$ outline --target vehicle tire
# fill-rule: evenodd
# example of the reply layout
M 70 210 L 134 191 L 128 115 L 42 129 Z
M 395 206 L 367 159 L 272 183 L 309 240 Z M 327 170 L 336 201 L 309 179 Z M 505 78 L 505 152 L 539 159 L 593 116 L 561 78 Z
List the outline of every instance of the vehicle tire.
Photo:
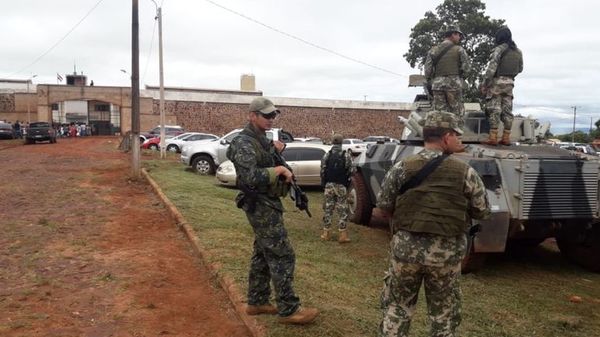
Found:
M 198 174 L 203 175 L 213 175 L 215 172 L 216 168 L 213 159 L 208 155 L 200 155 L 193 159 L 192 163 L 192 167 Z
M 369 225 L 371 219 L 373 208 L 365 181 L 360 172 L 355 172 L 352 177 L 352 181 L 348 189 L 349 219 L 350 221 L 358 224 Z
M 143 143 L 146 139 L 146 138 L 141 136 L 139 137 L 140 141 L 140 144 L 144 144 Z
M 600 272 L 600 221 L 576 223 L 573 221 L 562 224 L 562 228 L 557 232 L 556 241 L 561 253 L 569 260 L 593 272 Z
M 159 150 L 159 146 L 156 144 L 150 144 L 149 147 L 150 150 L 157 151 Z
M 167 151 L 175 153 L 179 153 L 180 151 L 178 146 L 174 144 L 170 144 L 172 145 L 167 146 Z
M 463 275 L 469 273 L 474 272 L 480 269 L 484 266 L 487 255 L 486 253 L 476 253 L 474 250 L 474 245 L 473 243 L 474 237 L 469 235 L 468 238 L 468 244 L 469 250 L 461 262 L 461 271 Z

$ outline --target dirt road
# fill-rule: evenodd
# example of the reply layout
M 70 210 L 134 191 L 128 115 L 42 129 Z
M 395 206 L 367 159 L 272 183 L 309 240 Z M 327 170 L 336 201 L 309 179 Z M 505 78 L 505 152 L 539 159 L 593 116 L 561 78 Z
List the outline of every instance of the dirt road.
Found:
M 12 336 L 94 336 L 250 336 L 226 296 L 197 257 L 160 202 L 145 182 L 130 180 L 129 155 L 117 152 L 118 138 L 86 137 L 75 139 L 59 139 L 58 144 L 41 144 L 0 148 L 0 336 Z

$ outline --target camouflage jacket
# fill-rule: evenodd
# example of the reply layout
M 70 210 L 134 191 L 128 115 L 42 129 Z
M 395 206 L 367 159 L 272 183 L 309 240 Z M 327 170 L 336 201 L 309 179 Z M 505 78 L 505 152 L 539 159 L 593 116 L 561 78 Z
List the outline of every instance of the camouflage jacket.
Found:
M 330 152 L 327 152 L 321 160 L 321 167 L 320 174 L 322 181 L 325 177 L 325 173 L 327 169 L 327 163 L 331 152 L 339 153 L 343 151 L 341 145 L 337 144 L 332 146 Z M 344 167 L 346 168 L 348 176 L 352 175 L 356 169 L 352 164 L 352 159 L 351 155 L 349 151 L 345 151 L 345 163 Z
M 276 174 L 274 169 L 275 163 L 273 153 L 275 149 L 265 133 L 255 129 L 251 124 L 247 124 L 242 133 L 246 133 L 248 135 L 239 135 L 233 139 L 227 151 L 227 158 L 231 160 L 235 166 L 237 178 L 240 183 L 258 191 L 258 201 L 280 210 L 284 210 L 280 198 L 272 195 L 271 191 L 277 187 L 281 182 Z
M 484 184 L 477 172 L 470 166 L 466 173 L 464 188 L 465 197 L 469 200 L 467 212 L 471 218 L 480 219 L 488 217 L 490 213 L 490 208 Z M 396 208 L 396 200 L 399 195 L 401 186 L 406 180 L 406 176 L 403 162 L 399 161 L 385 175 L 377 200 L 377 207 L 390 213 L 394 212 Z M 429 160 L 441 155 L 441 151 L 424 149 L 418 154 Z
M 505 50 L 509 48 L 508 44 L 504 43 L 495 47 L 490 55 L 488 65 L 484 75 L 483 82 L 484 87 L 491 87 L 495 85 L 503 86 L 504 85 L 513 85 L 514 81 L 511 77 L 503 76 L 495 77 L 502 55 Z M 522 72 L 523 68 L 523 63 L 521 58 L 518 73 Z
M 458 75 L 445 76 L 441 76 L 433 78 L 435 71 L 433 60 L 440 50 L 444 49 L 452 41 L 446 40 L 440 44 L 431 48 L 428 52 L 425 60 L 424 69 L 424 74 L 427 80 L 431 85 L 433 90 L 462 90 L 464 83 L 463 76 L 469 72 L 471 69 L 471 61 L 465 49 L 459 46 L 460 64 L 459 66 L 462 76 Z

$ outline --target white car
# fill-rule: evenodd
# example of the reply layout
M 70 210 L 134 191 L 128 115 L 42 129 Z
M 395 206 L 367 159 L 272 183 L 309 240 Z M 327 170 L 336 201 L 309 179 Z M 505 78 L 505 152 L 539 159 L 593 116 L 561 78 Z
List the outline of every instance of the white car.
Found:
M 342 142 L 342 149 L 350 151 L 351 155 L 356 156 L 366 151 L 367 149 L 367 144 L 360 139 L 344 139 Z
M 196 141 L 204 141 L 215 140 L 219 138 L 219 137 L 213 134 L 202 133 L 196 132 L 188 132 L 166 140 L 165 142 L 167 151 L 180 153 L 182 148 L 187 142 Z
M 281 155 L 292 169 L 298 185 L 303 186 L 321 186 L 320 172 L 321 166 L 321 160 L 326 153 L 331 149 L 331 145 L 326 145 L 307 142 L 299 142 L 295 143 L 288 143 Z M 220 165 L 216 173 L 216 178 L 220 184 L 230 186 L 235 186 L 236 182 L 236 173 L 235 168 L 232 162 L 228 160 Z
M 227 160 L 226 153 L 230 143 L 243 129 L 235 129 L 224 136 L 218 139 L 210 141 L 205 141 L 189 142 L 181 149 L 181 162 L 188 166 L 190 166 L 198 173 L 204 175 L 210 175 L 214 174 L 218 166 L 222 163 Z M 294 140 L 293 136 L 289 133 L 280 129 L 274 128 L 265 132 L 268 139 L 277 140 L 287 143 Z

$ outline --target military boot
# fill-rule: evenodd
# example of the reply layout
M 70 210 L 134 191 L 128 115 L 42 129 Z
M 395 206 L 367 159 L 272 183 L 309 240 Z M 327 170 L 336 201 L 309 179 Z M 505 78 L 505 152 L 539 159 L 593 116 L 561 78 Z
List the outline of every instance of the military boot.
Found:
M 338 242 L 341 243 L 347 243 L 351 241 L 349 238 L 348 234 L 348 230 L 346 229 L 340 229 L 339 231 L 339 235 Z
M 318 309 L 314 308 L 305 308 L 301 307 L 291 315 L 286 317 L 280 317 L 279 320 L 280 323 L 289 324 L 307 324 L 313 321 L 319 314 Z
M 251 315 L 267 314 L 274 315 L 278 313 L 278 311 L 276 307 L 271 304 L 267 303 L 268 304 L 260 305 L 247 305 L 246 310 L 246 314 Z
M 323 241 L 328 241 L 330 238 L 330 229 L 324 228 L 322 229 L 322 233 L 320 237 Z
M 502 137 L 499 143 L 507 146 L 511 145 L 510 138 L 511 131 L 509 130 L 504 130 L 503 133 Z
M 498 130 L 496 129 L 490 129 L 489 133 L 489 137 L 488 140 L 480 142 L 483 144 L 492 145 L 494 145 L 494 146 L 498 144 L 497 136 Z

